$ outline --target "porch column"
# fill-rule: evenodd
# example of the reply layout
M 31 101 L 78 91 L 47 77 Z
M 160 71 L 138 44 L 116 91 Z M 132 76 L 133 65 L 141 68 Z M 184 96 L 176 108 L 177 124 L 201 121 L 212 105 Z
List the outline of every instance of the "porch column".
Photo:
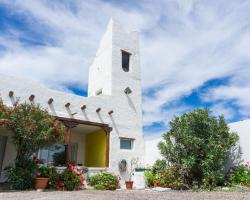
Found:
M 64 156 L 65 164 L 68 164 L 69 162 L 69 148 L 70 134 L 70 128 L 68 127 L 65 128 L 64 139 L 64 145 L 65 149 Z
M 69 149 L 70 139 L 70 130 L 78 125 L 79 124 L 71 121 L 64 121 L 62 120 L 63 125 L 64 123 L 65 129 L 64 135 L 64 139 L 65 155 L 64 153 L 65 164 L 68 164 L 70 161 Z
M 106 135 L 106 161 L 105 163 L 106 167 L 109 167 L 110 153 L 110 133 L 112 130 L 112 128 L 110 127 L 103 127 L 101 128 L 105 131 Z

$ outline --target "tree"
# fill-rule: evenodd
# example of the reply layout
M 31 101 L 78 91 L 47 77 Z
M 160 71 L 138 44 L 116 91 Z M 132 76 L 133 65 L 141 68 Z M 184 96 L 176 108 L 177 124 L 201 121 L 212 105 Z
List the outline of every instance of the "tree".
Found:
M 53 144 L 61 142 L 63 140 L 64 132 L 64 125 L 60 122 L 54 117 L 50 115 L 47 111 L 42 109 L 39 105 L 27 104 L 29 103 L 17 104 L 12 107 L 7 108 L 1 101 L 0 103 L 0 115 L 1 125 L 5 127 L 14 133 L 13 138 L 13 142 L 16 148 L 17 152 L 17 159 L 26 158 L 30 157 L 32 154 L 42 148 L 50 146 Z
M 32 154 L 37 151 L 41 148 L 48 147 L 54 144 L 59 143 L 63 140 L 64 132 L 64 125 L 54 117 L 50 115 L 47 111 L 43 109 L 38 105 L 30 104 L 26 103 L 20 104 L 16 104 L 12 107 L 8 107 L 3 104 L 0 98 L 0 126 L 3 126 L 12 132 L 13 132 L 13 142 L 16 148 L 17 154 L 15 162 L 9 166 L 5 169 L 7 173 L 8 180 L 11 185 L 14 189 L 19 189 L 23 190 L 33 188 L 34 184 L 36 168 L 37 167 L 35 163 L 31 158 Z
M 229 129 L 222 115 L 218 118 L 212 116 L 210 110 L 197 109 L 179 117 L 175 117 L 169 124 L 171 129 L 163 135 L 163 140 L 158 145 L 160 152 L 165 159 L 173 165 L 177 166 L 183 182 L 191 187 L 195 185 L 212 188 L 219 184 L 223 183 L 225 172 L 224 165 L 230 153 L 231 148 L 236 145 L 238 138 L 237 134 L 229 131 Z

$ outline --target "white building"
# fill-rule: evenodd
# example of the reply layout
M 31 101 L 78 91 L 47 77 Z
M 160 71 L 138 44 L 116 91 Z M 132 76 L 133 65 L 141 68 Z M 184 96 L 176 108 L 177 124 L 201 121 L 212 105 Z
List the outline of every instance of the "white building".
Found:
M 66 147 L 70 160 L 74 161 L 78 164 L 94 169 L 107 168 L 119 175 L 118 163 L 123 159 L 126 159 L 129 165 L 130 159 L 138 157 L 141 163 L 144 163 L 144 141 L 142 129 L 141 88 L 141 77 L 139 55 L 139 44 L 138 33 L 134 32 L 128 33 L 123 30 L 116 22 L 110 20 L 107 30 L 102 39 L 94 61 L 89 70 L 88 97 L 84 97 L 52 90 L 47 88 L 39 82 L 4 75 L 0 75 L 0 97 L 6 105 L 12 106 L 18 98 L 20 102 L 32 102 L 40 105 L 65 124 L 70 135 L 69 143 Z M 14 160 L 16 152 L 11 140 L 11 133 L 2 128 L 0 131 L 0 170 L 2 170 Z M 51 161 L 54 152 L 53 149 L 40 151 L 40 157 L 47 161 Z M 127 179 L 126 173 L 123 173 L 123 180 Z

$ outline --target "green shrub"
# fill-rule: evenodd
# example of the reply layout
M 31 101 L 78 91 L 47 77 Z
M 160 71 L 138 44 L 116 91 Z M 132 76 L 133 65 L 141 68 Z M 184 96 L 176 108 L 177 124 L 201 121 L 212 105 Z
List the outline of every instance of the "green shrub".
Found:
M 154 185 L 154 180 L 156 179 L 155 176 L 155 174 L 151 171 L 153 170 L 147 170 L 144 172 L 145 182 L 146 180 L 146 185 L 149 187 L 153 187 Z
M 119 181 L 118 176 L 112 175 L 111 173 L 105 172 L 101 172 L 87 178 L 87 181 L 89 185 L 94 187 L 95 189 L 102 190 L 116 190 Z
M 183 183 L 189 187 L 203 187 L 211 189 L 220 184 L 223 184 L 225 180 L 225 162 L 228 158 L 230 150 L 236 143 L 238 139 L 237 133 L 231 133 L 223 117 L 218 118 L 211 116 L 211 112 L 208 110 L 197 109 L 192 112 L 187 113 L 179 117 L 175 117 L 169 124 L 171 129 L 163 135 L 163 140 L 158 146 L 163 157 L 172 164 L 176 166 L 178 170 Z
M 50 178 L 52 175 L 56 174 L 56 168 L 52 166 L 53 167 L 49 167 L 42 165 L 40 166 L 39 166 L 36 173 L 36 177 L 46 178 Z
M 65 164 L 65 152 L 63 151 L 59 152 L 57 152 L 53 154 L 53 160 L 55 164 L 60 166 L 61 164 L 61 166 Z
M 156 160 L 153 166 L 152 167 L 152 171 L 154 174 L 158 173 L 163 172 L 166 168 L 167 167 L 166 160 Z
M 82 186 L 83 188 L 84 182 L 83 184 L 84 178 L 82 172 L 82 170 L 78 169 L 77 168 L 74 164 L 70 163 L 65 170 L 61 173 L 53 172 L 50 176 L 49 184 L 49 188 L 52 188 L 56 190 L 66 190 L 73 191 L 71 190 L 81 189 Z
M 29 158 L 25 158 L 17 160 L 16 160 L 13 166 L 10 166 L 6 168 L 7 175 L 8 179 L 8 181 L 13 189 L 21 190 L 25 190 L 29 189 L 34 188 L 34 183 L 36 176 L 37 169 L 37 165 L 34 160 L 28 159 Z
M 249 161 L 247 164 L 243 165 L 241 165 L 238 167 L 233 168 L 232 173 L 230 177 L 230 182 L 234 184 L 238 184 L 246 186 L 249 186 L 250 188 L 250 168 Z

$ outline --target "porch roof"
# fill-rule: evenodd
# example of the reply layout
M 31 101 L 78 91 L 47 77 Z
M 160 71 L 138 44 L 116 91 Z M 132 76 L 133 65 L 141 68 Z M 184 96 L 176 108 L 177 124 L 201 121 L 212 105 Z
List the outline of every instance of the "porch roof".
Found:
M 93 126 L 97 126 L 108 132 L 111 132 L 112 131 L 112 127 L 109 126 L 109 124 L 103 123 L 94 122 L 90 121 L 82 120 L 73 118 L 69 118 L 57 116 L 56 117 L 59 121 L 63 122 L 65 126 L 69 128 L 73 128 L 80 124 L 84 125 Z

